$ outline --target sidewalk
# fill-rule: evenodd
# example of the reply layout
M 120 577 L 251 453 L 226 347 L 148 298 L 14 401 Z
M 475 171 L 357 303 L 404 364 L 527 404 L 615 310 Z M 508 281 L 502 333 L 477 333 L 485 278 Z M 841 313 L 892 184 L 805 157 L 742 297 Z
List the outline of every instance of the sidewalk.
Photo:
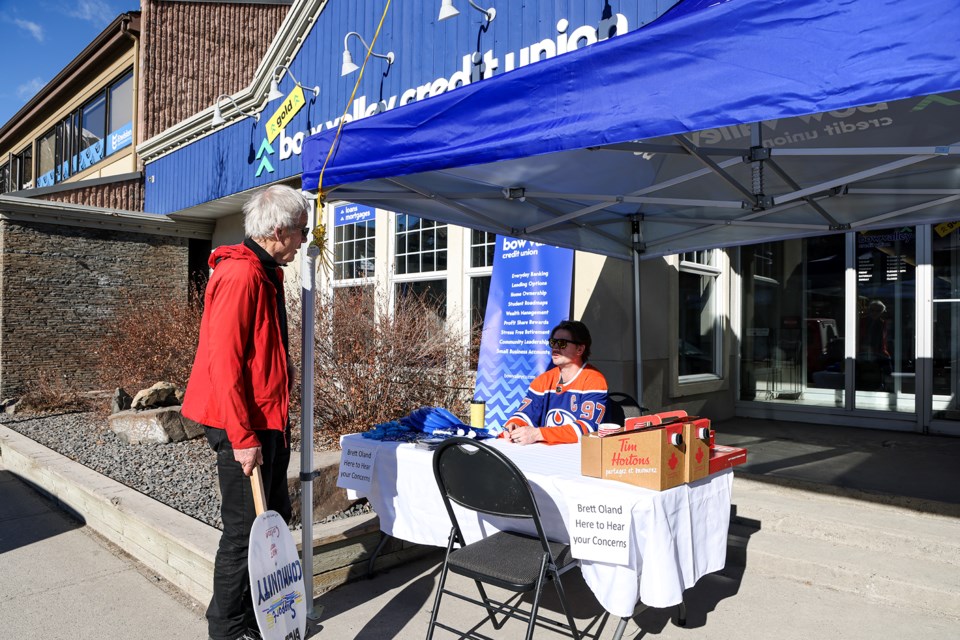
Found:
M 960 637 L 960 439 L 758 420 L 734 420 L 717 425 L 720 444 L 742 444 L 750 449 L 748 464 L 737 469 L 733 495 L 736 512 L 729 534 L 726 570 L 707 576 L 685 594 L 688 626 L 680 629 L 669 620 L 674 610 L 639 610 L 628 626 L 625 638 L 740 640 L 822 638 L 843 639 Z M 2 637 L 30 640 L 116 638 L 193 640 L 206 638 L 203 607 L 178 592 L 78 522 L 68 518 L 11 473 L 0 467 L 0 616 L 4 623 Z M 308 637 L 331 640 L 424 638 L 441 558 L 439 551 L 423 559 L 332 590 L 319 597 L 320 620 L 308 628 Z M 446 599 L 440 614 L 448 620 L 480 620 L 478 609 Z M 514 621 L 498 632 L 486 625 L 481 631 L 495 640 L 522 638 L 523 627 Z M 572 583 L 573 600 L 589 610 L 594 605 L 588 588 Z M 602 638 L 611 639 L 617 620 L 609 622 Z M 536 638 L 560 637 L 543 629 Z
M 0 617 L 2 621 L 2 637 L 20 640 L 68 640 L 110 638 L 134 638 L 138 640 L 199 640 L 207 638 L 203 608 L 170 587 L 162 590 L 160 581 L 140 570 L 133 559 L 120 553 L 80 523 L 70 518 L 8 471 L 0 467 Z

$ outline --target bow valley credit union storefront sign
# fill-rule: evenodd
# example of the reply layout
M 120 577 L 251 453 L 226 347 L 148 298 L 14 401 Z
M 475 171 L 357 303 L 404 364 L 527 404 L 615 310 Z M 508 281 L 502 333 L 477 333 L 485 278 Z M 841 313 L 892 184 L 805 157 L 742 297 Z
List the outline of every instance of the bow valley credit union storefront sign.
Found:
M 661 0 L 636 0 L 621 3 L 614 14 L 608 5 L 588 8 L 581 3 L 512 3 L 498 8 L 497 19 L 485 28 L 468 13 L 440 23 L 433 15 L 439 3 L 432 1 L 393 3 L 373 50 L 393 51 L 396 60 L 389 68 L 380 60 L 371 57 L 355 98 L 350 102 L 357 75 L 340 76 L 340 66 L 321 53 L 333 42 L 342 43 L 344 35 L 353 30 L 373 34 L 377 20 L 359 29 L 350 2 L 336 0 L 324 4 L 290 66 L 299 78 L 321 87 L 317 97 L 295 85 L 282 104 L 265 120 L 241 119 L 222 129 L 148 163 L 145 199 L 147 211 L 166 214 L 300 174 L 303 141 L 310 135 L 416 102 L 623 34 L 651 20 L 668 8 Z M 357 44 L 354 56 L 362 55 L 362 47 Z M 283 77 L 280 88 L 293 82 Z
M 585 24 L 570 31 L 570 22 L 565 19 L 559 21 L 554 39 L 544 40 L 521 48 L 516 52 L 507 52 L 502 57 L 495 54 L 492 48 L 482 54 L 475 52 L 462 55 L 459 60 L 459 68 L 450 75 L 437 77 L 379 100 L 362 95 L 356 97 L 347 112 L 323 121 L 306 130 L 287 132 L 282 127 L 273 134 L 271 130 L 272 122 L 268 123 L 268 139 L 272 143 L 278 134 L 282 136 L 279 146 L 279 160 L 284 161 L 301 154 L 303 142 L 307 136 L 338 127 L 342 120 L 345 124 L 440 94 L 517 68 L 595 43 L 605 38 L 602 33 L 625 33 L 629 27 L 629 21 L 621 14 L 617 14 L 597 27 Z M 293 119 L 294 111 L 283 122 L 284 127 Z M 300 101 L 304 95 L 300 90 Z

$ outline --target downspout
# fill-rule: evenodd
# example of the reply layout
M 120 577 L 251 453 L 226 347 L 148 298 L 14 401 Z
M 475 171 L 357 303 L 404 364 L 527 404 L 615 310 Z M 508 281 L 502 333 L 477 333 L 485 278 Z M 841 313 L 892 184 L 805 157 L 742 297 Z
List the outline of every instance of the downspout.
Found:
M 140 33 L 129 30 L 129 25 L 132 20 L 131 16 L 127 15 L 123 20 L 121 24 L 121 33 L 133 42 L 134 48 L 133 80 L 135 91 L 132 107 L 132 122 L 137 123 L 133 130 L 133 135 L 132 146 L 134 150 L 136 164 L 134 168 L 135 171 L 143 172 L 144 166 L 139 156 L 135 150 L 139 142 L 139 134 L 142 130 L 142 124 L 138 118 L 141 112 L 140 105 L 140 101 L 142 93 L 140 83 L 140 39 L 137 34 Z

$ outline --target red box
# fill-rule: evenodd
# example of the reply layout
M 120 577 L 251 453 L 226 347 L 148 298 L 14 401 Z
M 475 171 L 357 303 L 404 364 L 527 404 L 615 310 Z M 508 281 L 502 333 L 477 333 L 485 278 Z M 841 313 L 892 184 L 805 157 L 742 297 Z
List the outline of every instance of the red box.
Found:
M 743 448 L 720 445 L 716 445 L 710 450 L 709 469 L 709 474 L 711 474 L 745 463 L 747 455 L 747 450 Z
M 710 456 L 709 435 L 711 431 L 709 418 L 693 417 L 682 417 L 678 420 L 683 424 L 683 444 L 686 449 L 684 482 L 691 482 L 708 476 L 709 460 Z

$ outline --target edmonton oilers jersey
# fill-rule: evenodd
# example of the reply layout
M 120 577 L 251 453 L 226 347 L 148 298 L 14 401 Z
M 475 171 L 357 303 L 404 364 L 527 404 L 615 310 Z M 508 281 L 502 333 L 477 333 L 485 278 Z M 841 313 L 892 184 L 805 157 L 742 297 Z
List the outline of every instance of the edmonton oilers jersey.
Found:
M 554 367 L 534 379 L 524 399 L 517 410 L 507 421 L 507 425 L 532 426 L 543 429 L 544 441 L 551 444 L 577 442 L 581 435 L 596 431 L 606 411 L 607 393 L 607 384 L 603 375 L 591 365 L 587 364 L 570 380 L 560 385 L 560 369 Z

